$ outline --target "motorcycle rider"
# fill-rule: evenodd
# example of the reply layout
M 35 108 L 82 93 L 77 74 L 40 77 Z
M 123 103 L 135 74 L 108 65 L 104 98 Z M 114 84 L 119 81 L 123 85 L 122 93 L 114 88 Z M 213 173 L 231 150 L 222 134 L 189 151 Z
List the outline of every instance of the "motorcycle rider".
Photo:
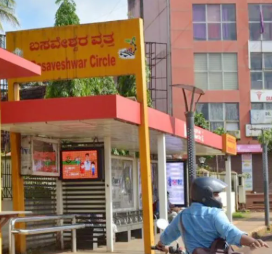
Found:
M 192 202 L 191 206 L 180 213 L 177 216 L 165 230 L 161 235 L 157 247 L 161 251 L 169 252 L 167 246 L 180 237 L 182 233 L 181 220 L 182 218 L 182 223 L 185 229 L 183 240 L 187 249 L 187 252 L 191 254 L 197 248 L 210 248 L 212 244 L 216 239 L 221 238 L 225 240 L 230 245 L 235 245 L 239 247 L 243 246 L 247 246 L 253 249 L 269 246 L 261 240 L 257 240 L 249 236 L 230 223 L 225 213 L 222 209 L 223 205 L 219 196 L 219 193 L 223 191 L 227 186 L 224 182 L 215 178 L 203 177 L 201 178 L 196 178 L 191 185 L 191 198 Z

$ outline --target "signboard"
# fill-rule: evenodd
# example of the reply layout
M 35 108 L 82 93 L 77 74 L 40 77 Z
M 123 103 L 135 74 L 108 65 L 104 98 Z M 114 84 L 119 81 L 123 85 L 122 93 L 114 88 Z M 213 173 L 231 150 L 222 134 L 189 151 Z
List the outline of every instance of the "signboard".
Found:
M 252 154 L 242 154 L 242 172 L 245 177 L 245 190 L 250 191 L 254 190 L 253 189 L 253 180 L 252 163 Z
M 195 141 L 202 143 L 204 143 L 204 132 L 202 128 L 196 127 L 194 129 Z M 184 123 L 184 135 L 186 139 L 187 136 L 187 130 L 186 123 Z
M 87 24 L 30 30 L 11 32 L 7 33 L 6 39 L 7 41 L 7 49 L 12 52 L 16 50 L 20 50 L 22 57 L 35 63 L 41 66 L 42 70 L 42 75 L 38 77 L 25 78 L 13 80 L 13 82 L 24 82 L 82 78 L 108 76 L 117 76 L 140 73 L 141 69 L 141 57 L 142 37 L 140 32 L 142 28 L 140 19 L 130 19 L 123 21 L 118 21 L 103 23 Z
M 260 144 L 255 144 L 243 145 L 239 145 L 238 143 L 237 148 L 237 153 L 260 153 L 262 152 L 262 148 Z
M 272 110 L 252 110 L 250 111 L 251 119 L 251 124 L 272 124 Z
M 230 155 L 236 155 L 237 153 L 237 148 L 236 139 L 235 137 L 228 134 L 223 134 L 222 137 L 223 144 L 222 149 L 223 152 Z
M 85 151 L 63 151 L 62 154 L 62 178 L 66 180 L 71 179 L 98 179 L 98 151 L 96 150 L 87 150 Z
M 255 125 L 247 124 L 246 127 L 246 136 L 249 137 L 257 137 L 261 135 L 261 129 L 265 130 L 269 130 L 272 129 L 272 124 L 261 125 L 259 124 L 260 125 Z
M 272 90 L 251 90 L 251 102 L 272 102 Z
M 167 182 L 167 190 L 169 193 L 169 202 L 175 205 L 182 205 L 180 206 L 186 205 L 186 201 L 185 192 L 186 194 L 185 188 L 186 184 L 184 168 L 184 163 L 182 162 L 168 162 L 166 166 Z

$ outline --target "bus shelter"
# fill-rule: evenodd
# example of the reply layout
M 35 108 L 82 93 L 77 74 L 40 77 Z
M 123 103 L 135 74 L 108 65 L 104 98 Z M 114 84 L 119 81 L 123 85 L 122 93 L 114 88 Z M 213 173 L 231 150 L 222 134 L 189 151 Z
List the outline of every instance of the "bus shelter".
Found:
M 166 154 L 186 154 L 186 130 L 184 122 L 156 110 L 147 107 L 147 95 L 143 30 L 143 24 L 141 19 L 130 19 L 130 20 L 62 27 L 57 27 L 13 32 L 7 33 L 7 49 L 12 52 L 19 52 L 26 59 L 40 66 L 42 71 L 41 76 L 28 78 L 10 77 L 9 82 L 9 102 L 2 103 L 2 130 L 11 131 L 12 172 L 14 209 L 20 210 L 25 208 L 24 189 L 24 180 L 23 175 L 41 167 L 36 165 L 28 166 L 30 149 L 24 147 L 31 143 L 21 139 L 25 136 L 49 139 L 51 143 L 55 140 L 66 142 L 93 142 L 103 143 L 103 161 L 100 157 L 99 165 L 103 165 L 105 175 L 99 178 L 105 181 L 93 189 L 104 187 L 105 195 L 107 246 L 108 251 L 113 251 L 112 187 L 112 171 L 111 148 L 116 148 L 139 152 L 139 159 L 141 166 L 141 177 L 143 222 L 145 253 L 151 253 L 150 246 L 154 244 L 150 153 L 158 154 L 158 168 L 160 183 L 161 217 L 166 217 L 166 210 L 161 206 L 166 203 L 166 179 L 165 170 Z M 18 101 L 19 83 L 98 77 L 132 75 L 136 75 L 137 102 L 116 95 L 76 98 Z M 212 155 L 221 154 L 223 144 L 221 137 L 200 128 L 195 128 L 196 152 L 201 155 L 207 154 Z M 25 252 L 24 239 L 19 238 L 20 252 Z M 81 165 L 91 173 L 95 162 L 90 165 Z M 61 170 L 56 167 L 55 177 L 63 177 Z M 66 190 L 72 186 L 79 187 L 72 182 L 63 188 Z M 66 163 L 71 163 L 69 154 Z M 85 157 L 90 157 L 91 153 L 85 153 Z M 46 162 L 50 169 L 51 162 Z M 27 143 L 22 147 L 22 141 Z M 59 207 L 59 212 L 64 211 Z M 80 164 L 80 160 L 74 159 Z M 59 198 L 63 195 L 58 193 Z
M 112 191 L 114 183 L 112 173 L 112 148 L 124 149 L 133 152 L 141 152 L 138 141 L 139 137 L 138 127 L 141 122 L 140 110 L 142 106 L 138 102 L 116 95 L 108 96 L 94 96 L 90 97 L 37 100 L 6 102 L 2 103 L 2 130 L 18 133 L 22 136 L 30 136 L 46 138 L 52 140 L 56 140 L 68 143 L 85 142 L 93 142 L 94 138 L 99 143 L 103 143 L 104 153 L 104 177 L 100 178 L 104 184 L 106 202 L 105 206 L 106 216 L 106 232 L 107 246 L 112 246 L 112 250 L 108 247 L 109 252 L 113 250 L 113 197 Z M 150 153 L 158 155 L 159 193 L 159 197 L 161 205 L 160 213 L 160 217 L 168 218 L 166 209 L 167 205 L 166 189 L 167 184 L 166 169 L 166 155 L 185 155 L 187 150 L 186 137 L 186 126 L 184 121 L 180 120 L 149 107 L 148 112 L 148 125 L 150 133 Z M 219 136 L 201 128 L 195 127 L 196 151 L 197 155 L 215 155 L 222 154 L 222 138 Z M 63 203 L 65 198 L 64 193 L 68 182 L 62 177 L 60 181 L 62 187 L 61 196 L 57 202 Z M 81 184 L 89 184 L 83 179 L 68 183 L 82 189 Z M 59 213 L 72 212 L 76 210 L 66 210 L 61 206 L 58 211 Z M 83 213 L 87 213 L 90 210 L 86 209 Z M 80 214 L 81 211 L 77 210 L 76 213 Z

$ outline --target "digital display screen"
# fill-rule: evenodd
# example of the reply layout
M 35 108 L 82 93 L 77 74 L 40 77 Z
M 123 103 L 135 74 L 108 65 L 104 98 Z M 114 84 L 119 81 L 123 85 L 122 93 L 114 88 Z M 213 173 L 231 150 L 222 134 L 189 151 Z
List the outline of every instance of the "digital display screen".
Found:
M 166 172 L 167 174 L 167 190 L 169 193 L 169 200 L 171 204 L 176 205 L 185 205 L 186 196 L 185 198 L 186 192 L 184 175 L 184 163 L 182 162 L 168 162 L 166 166 L 167 166 Z
M 62 154 L 62 178 L 67 180 L 72 179 L 70 180 L 77 179 L 97 179 L 99 178 L 98 167 L 98 151 L 96 150 L 86 150 L 84 151 L 63 151 Z

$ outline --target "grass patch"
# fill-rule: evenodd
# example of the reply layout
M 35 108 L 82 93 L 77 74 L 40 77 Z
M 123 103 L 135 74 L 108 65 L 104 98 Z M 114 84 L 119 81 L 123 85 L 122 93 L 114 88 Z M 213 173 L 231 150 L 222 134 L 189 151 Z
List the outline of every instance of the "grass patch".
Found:
M 232 217 L 234 218 L 232 219 L 243 219 L 249 217 L 249 212 L 237 212 L 233 213 Z

